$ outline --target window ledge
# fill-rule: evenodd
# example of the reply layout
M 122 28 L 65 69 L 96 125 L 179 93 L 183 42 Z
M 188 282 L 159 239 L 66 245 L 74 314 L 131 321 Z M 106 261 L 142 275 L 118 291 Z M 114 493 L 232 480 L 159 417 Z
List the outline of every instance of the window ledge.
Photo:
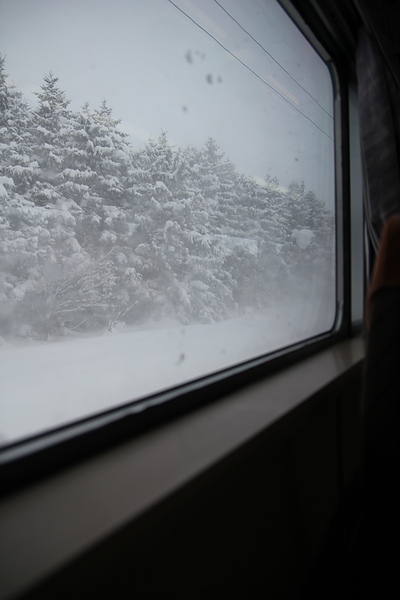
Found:
M 120 445 L 2 499 L 0 503 L 0 599 L 13 598 L 42 581 L 77 557 L 159 504 L 252 440 L 264 432 L 268 435 L 274 431 L 273 424 L 283 423 L 294 410 L 304 410 L 319 398 L 321 393 L 344 379 L 355 367 L 359 367 L 364 355 L 364 341 L 356 338 L 340 343 L 275 374 L 230 394 L 222 400 L 203 407 L 132 440 Z

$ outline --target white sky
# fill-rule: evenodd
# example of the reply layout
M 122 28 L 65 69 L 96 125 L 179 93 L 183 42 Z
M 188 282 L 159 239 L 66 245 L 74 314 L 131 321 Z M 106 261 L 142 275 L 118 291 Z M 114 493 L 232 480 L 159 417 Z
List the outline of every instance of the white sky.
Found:
M 220 4 L 289 72 L 292 78 L 275 62 L 212 0 L 173 0 L 177 5 L 265 81 L 263 82 L 239 62 L 167 0 L 0 0 L 0 53 L 6 56 L 6 71 L 31 104 L 36 102 L 32 92 L 39 90 L 44 74 L 51 70 L 59 79 L 59 84 L 71 101 L 71 108 L 79 109 L 87 99 L 94 109 L 105 98 L 135 147 L 143 146 L 149 135 L 157 136 L 164 130 L 172 144 L 203 146 L 208 136 L 214 137 L 222 150 L 241 172 L 263 178 L 268 174 L 277 177 L 284 188 L 294 179 L 302 180 L 332 209 L 334 205 L 333 122 L 315 100 L 332 116 L 333 112 L 333 96 L 331 80 L 326 66 L 286 16 L 275 0 L 220 0 Z M 301 115 L 266 84 L 270 84 L 305 116 Z M 298 84 L 306 88 L 313 100 Z

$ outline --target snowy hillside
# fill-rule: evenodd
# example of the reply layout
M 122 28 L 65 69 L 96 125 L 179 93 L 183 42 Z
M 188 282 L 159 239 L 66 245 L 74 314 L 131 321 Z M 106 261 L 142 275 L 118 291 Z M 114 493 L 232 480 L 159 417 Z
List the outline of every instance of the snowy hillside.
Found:
M 5 343 L 0 350 L 0 444 L 27 436 L 79 419 L 214 372 L 330 329 L 333 323 L 326 312 L 316 314 L 311 302 L 308 310 L 295 305 L 274 306 L 263 312 L 230 319 L 215 324 L 182 326 L 171 320 L 148 324 L 141 328 L 124 328 L 120 326 L 112 333 L 105 332 L 101 335 L 58 340 L 53 342 Z

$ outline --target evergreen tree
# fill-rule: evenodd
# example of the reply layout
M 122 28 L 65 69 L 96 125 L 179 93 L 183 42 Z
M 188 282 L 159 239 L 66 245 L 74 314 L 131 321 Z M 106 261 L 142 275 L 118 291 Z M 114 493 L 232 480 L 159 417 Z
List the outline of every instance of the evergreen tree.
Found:
M 106 100 L 103 100 L 99 109 L 92 112 L 85 106 L 83 119 L 85 132 L 87 136 L 86 146 L 86 162 L 94 176 L 92 188 L 107 204 L 117 205 L 125 208 L 128 203 L 125 197 L 125 181 L 131 157 L 131 151 L 126 139 L 127 135 L 118 130 L 119 120 L 112 118 L 112 110 L 107 104 Z
M 7 123 L 6 116 L 6 112 L 8 108 L 8 87 L 6 82 L 7 78 L 5 71 L 5 57 L 0 54 L 0 127 L 4 127 Z
M 22 94 L 12 85 L 7 85 L 7 76 L 5 72 L 5 59 L 0 54 L 0 172 L 0 176 L 7 177 L 12 180 L 11 186 L 15 192 L 22 193 L 26 192 L 37 173 L 37 163 L 30 157 L 30 150 L 32 142 L 31 114 L 26 103 L 23 99 Z
M 67 142 L 70 132 L 69 119 L 70 115 L 68 110 L 69 100 L 67 100 L 65 92 L 58 87 L 58 78 L 51 72 L 44 76 L 40 92 L 36 94 L 38 101 L 38 106 L 34 114 L 34 125 L 36 132 L 36 140 L 33 149 L 35 153 L 40 167 L 43 173 L 43 178 L 50 182 L 54 181 L 61 168 Z
M 0 66 L 0 329 L 2 334 L 30 333 L 43 339 L 69 331 L 90 330 L 107 327 L 111 330 L 120 320 L 131 324 L 173 315 L 183 323 L 216 321 L 250 308 L 261 309 L 271 303 L 296 297 L 306 302 L 311 294 L 317 295 L 334 281 L 334 218 L 314 193 L 306 190 L 304 183 L 292 182 L 287 193 L 280 189 L 277 181 L 270 177 L 261 183 L 238 173 L 233 165 L 223 154 L 213 138 L 209 138 L 203 148 L 175 148 L 170 145 L 165 131 L 134 154 L 105 100 L 96 111 L 85 104 L 80 112 L 68 110 L 69 103 L 54 74 L 46 74 L 38 99 L 38 109 L 32 114 L 18 91 L 8 84 L 2 58 Z

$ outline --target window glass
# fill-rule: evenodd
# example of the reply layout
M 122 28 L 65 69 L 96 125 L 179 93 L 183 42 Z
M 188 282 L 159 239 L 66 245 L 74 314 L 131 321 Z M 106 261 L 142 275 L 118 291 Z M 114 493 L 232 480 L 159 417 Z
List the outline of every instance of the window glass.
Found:
M 112 0 L 3 0 L 0 5 L 1 72 L 0 92 L 0 441 L 4 444 L 182 383 L 330 330 L 335 320 L 335 194 L 333 92 L 329 69 L 275 0 Z

